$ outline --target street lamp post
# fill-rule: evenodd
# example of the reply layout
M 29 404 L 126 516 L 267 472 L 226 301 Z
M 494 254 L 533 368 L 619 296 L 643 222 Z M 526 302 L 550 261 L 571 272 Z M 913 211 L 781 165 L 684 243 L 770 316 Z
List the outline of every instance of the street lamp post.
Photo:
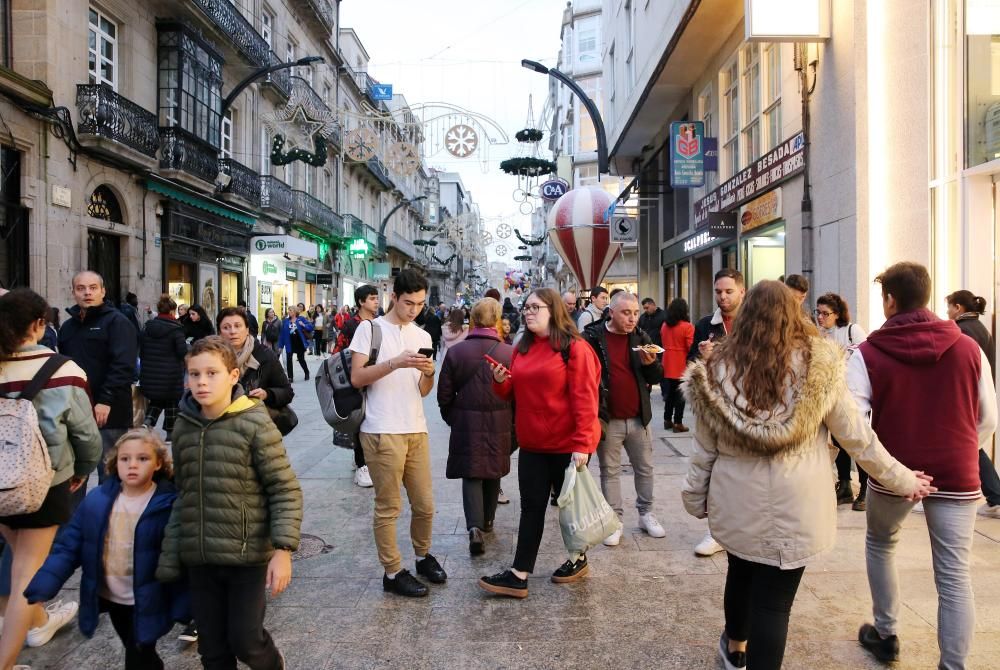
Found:
M 421 200 L 427 199 L 426 195 L 422 196 L 418 196 L 411 199 L 403 200 L 396 205 L 384 218 L 381 223 L 379 231 L 380 234 L 384 235 L 386 226 L 389 220 L 395 212 L 404 206 Z
M 597 142 L 598 162 L 598 174 L 609 174 L 607 141 L 605 128 L 599 111 L 593 101 L 572 78 L 554 68 L 549 68 L 535 61 L 522 59 L 521 63 L 522 67 L 542 74 L 546 74 L 556 79 L 564 84 L 580 98 L 594 125 Z
M 284 63 L 280 63 L 256 70 L 235 86 L 222 102 L 221 110 L 223 115 L 239 94 L 249 85 L 259 78 L 266 75 L 279 70 L 299 66 L 307 66 L 319 62 L 324 62 L 324 58 L 320 56 L 307 56 L 292 62 Z

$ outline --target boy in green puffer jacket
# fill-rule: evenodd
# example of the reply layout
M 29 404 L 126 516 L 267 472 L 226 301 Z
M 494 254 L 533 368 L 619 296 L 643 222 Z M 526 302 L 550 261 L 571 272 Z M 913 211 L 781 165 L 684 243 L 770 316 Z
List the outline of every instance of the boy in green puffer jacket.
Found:
M 291 576 L 291 553 L 298 548 L 302 515 L 302 490 L 290 465 L 280 435 L 263 404 L 244 395 L 238 384 L 239 372 L 234 349 L 220 337 L 212 336 L 196 341 L 186 359 L 190 390 L 182 398 L 172 438 L 175 478 L 178 494 L 165 534 L 156 577 L 164 582 L 179 579 L 183 568 L 188 576 L 203 667 L 235 667 L 237 659 L 254 670 L 283 670 L 285 661 L 263 625 L 266 589 L 276 596 L 288 586 Z

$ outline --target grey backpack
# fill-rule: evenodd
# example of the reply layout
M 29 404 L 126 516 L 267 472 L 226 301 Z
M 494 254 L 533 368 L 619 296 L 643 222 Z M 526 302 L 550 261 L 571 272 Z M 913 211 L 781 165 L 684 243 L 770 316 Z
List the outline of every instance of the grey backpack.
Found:
M 358 432 L 365 415 L 366 395 L 364 389 L 356 389 L 351 382 L 351 370 L 352 352 L 344 349 L 325 359 L 315 377 L 316 389 L 320 407 L 325 421 L 339 432 L 353 435 Z M 372 328 L 371 347 L 366 367 L 375 364 L 381 344 L 382 335 L 380 327 L 376 327 L 373 321 L 369 321 Z

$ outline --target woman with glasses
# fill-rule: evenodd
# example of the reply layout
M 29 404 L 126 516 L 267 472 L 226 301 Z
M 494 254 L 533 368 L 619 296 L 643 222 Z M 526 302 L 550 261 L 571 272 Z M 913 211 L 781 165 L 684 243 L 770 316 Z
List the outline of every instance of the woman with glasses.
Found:
M 867 337 L 866 332 L 857 323 L 852 323 L 847 302 L 836 293 L 827 293 L 817 298 L 817 308 L 814 312 L 820 335 L 833 341 L 849 356 Z M 837 504 L 852 504 L 853 511 L 864 511 L 866 507 L 866 498 L 868 475 L 860 465 L 857 466 L 860 488 L 857 497 L 854 497 L 851 482 L 851 457 L 834 439 L 833 442 L 838 450 L 836 461 L 838 480 L 836 487 Z
M 528 594 L 527 576 L 533 572 L 542 536 L 550 491 L 562 489 L 564 472 L 572 461 L 578 469 L 585 467 L 589 456 L 595 451 L 601 434 L 598 412 L 599 361 L 593 350 L 580 336 L 557 292 L 549 287 L 530 292 L 522 310 L 525 328 L 514 349 L 510 370 L 492 364 L 495 391 L 502 399 L 515 401 L 514 417 L 516 437 L 520 448 L 518 479 L 521 501 L 521 513 L 515 557 L 512 568 L 480 580 L 481 588 L 495 594 L 524 599 Z M 574 582 L 588 573 L 587 556 L 581 556 L 577 561 L 567 560 L 550 578 L 556 583 Z

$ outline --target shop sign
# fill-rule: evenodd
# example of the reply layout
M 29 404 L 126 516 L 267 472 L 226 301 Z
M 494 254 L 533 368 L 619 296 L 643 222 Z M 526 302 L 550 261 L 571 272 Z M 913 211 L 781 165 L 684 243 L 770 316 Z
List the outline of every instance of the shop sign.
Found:
M 228 250 L 246 254 L 247 239 L 245 235 L 216 224 L 201 220 L 194 219 L 175 212 L 170 215 L 168 228 L 170 238 L 187 240 L 203 247 L 207 246 L 220 250 Z
M 333 273 L 318 273 L 316 276 L 315 283 L 323 285 L 333 285 Z
M 732 238 L 732 234 L 724 233 L 719 236 L 713 235 L 712 231 L 706 230 L 697 233 L 687 238 L 661 250 L 661 266 L 665 267 L 682 259 L 709 248 L 713 247 L 727 239 Z
M 306 283 L 313 284 L 317 284 L 317 277 L 315 273 L 305 272 L 305 279 Z
M 704 185 L 705 176 L 704 159 L 704 123 L 700 121 L 674 122 L 670 124 L 670 183 L 672 187 L 677 188 L 697 187 Z
M 357 238 L 352 240 L 349 246 L 349 252 L 352 258 L 364 258 L 368 255 L 369 249 L 367 241 L 361 238 Z
M 315 242 L 301 239 L 288 235 L 271 235 L 267 236 L 258 236 L 251 239 L 251 249 L 252 253 L 263 255 L 281 255 L 288 253 L 310 259 L 318 259 L 318 248 Z
M 259 290 L 259 302 L 263 305 L 271 305 L 273 300 L 272 295 L 272 284 L 269 282 L 258 282 Z
M 724 238 L 736 237 L 737 217 L 735 212 L 727 213 L 720 213 L 714 212 L 709 214 L 709 224 L 708 231 L 713 237 Z
M 278 275 L 278 269 L 276 265 L 266 260 L 262 263 L 262 270 L 263 274 L 268 275 Z
M 781 183 L 801 173 L 805 168 L 805 140 L 804 133 L 800 132 L 760 158 L 738 174 L 721 185 L 711 193 L 694 204 L 695 228 L 702 228 L 707 225 L 709 212 L 723 212 L 730 211 L 750 201 Z
M 637 242 L 638 232 L 638 225 L 635 218 L 620 216 L 612 218 L 610 229 L 610 241 L 613 243 L 619 242 L 624 243 L 633 243 Z
M 704 137 L 704 168 L 706 172 L 718 172 L 718 138 L 712 137 Z
M 391 271 L 390 264 L 386 262 L 377 262 L 371 264 L 370 277 L 375 280 L 386 280 L 390 278 Z
M 550 202 L 557 200 L 569 190 L 569 184 L 565 180 L 557 178 L 546 181 L 540 185 L 539 190 L 541 196 L 543 200 Z
M 294 268 L 286 268 L 285 272 L 285 276 L 286 280 L 291 281 L 298 281 L 298 270 Z
M 782 203 L 781 188 L 779 187 L 747 203 L 740 208 L 739 213 L 741 228 L 743 234 L 782 218 Z

